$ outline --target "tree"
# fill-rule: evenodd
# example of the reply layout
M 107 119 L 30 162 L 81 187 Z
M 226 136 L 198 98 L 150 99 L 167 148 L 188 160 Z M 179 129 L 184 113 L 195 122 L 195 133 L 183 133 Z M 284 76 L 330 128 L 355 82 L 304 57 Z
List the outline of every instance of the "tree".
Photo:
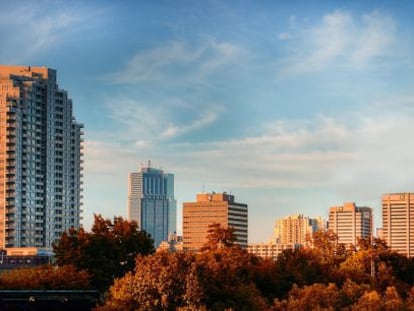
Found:
M 85 270 L 79 271 L 73 266 L 69 265 L 58 267 L 47 265 L 37 267 L 16 269 L 4 272 L 0 276 L 0 288 L 3 289 L 91 289 L 89 274 Z
M 110 289 L 104 305 L 99 307 L 98 311 L 127 310 L 137 310 L 141 311 L 154 310 L 236 310 L 266 310 L 266 304 L 259 291 L 254 284 L 254 267 L 260 263 L 258 258 L 239 248 L 230 248 L 194 254 L 159 252 L 150 256 L 138 256 L 134 272 L 129 272 L 122 278 L 118 279 Z
M 374 291 L 369 291 L 365 292 L 359 300 L 353 305 L 351 310 L 360 311 L 380 311 L 381 309 L 381 298 L 377 291 L 373 290 Z
M 119 217 L 113 223 L 99 215 L 95 215 L 94 224 L 90 233 L 86 232 L 82 228 L 78 230 L 72 229 L 64 233 L 61 237 L 53 246 L 56 257 L 56 261 L 58 265 L 73 264 L 78 270 L 87 270 L 90 274 L 92 278 L 92 284 L 97 288 L 104 291 L 113 282 L 114 278 L 121 277 L 128 271 L 132 270 L 135 265 L 135 259 L 137 255 L 146 255 L 154 252 L 153 242 L 147 233 L 139 230 L 136 222 L 130 222 Z
M 335 284 L 331 284 L 327 285 L 315 283 L 315 284 L 309 286 L 305 286 L 302 288 L 298 288 L 295 284 L 289 294 L 289 298 L 287 300 L 284 304 L 286 308 L 285 310 L 335 310 L 339 298 L 338 289 Z M 280 302 L 276 300 L 275 305 L 276 309 L 280 309 Z
M 235 246 L 236 237 L 234 233 L 234 228 L 230 227 L 226 228 L 222 227 L 219 223 L 213 223 L 209 226 L 207 238 L 207 243 L 199 250 L 201 251 L 214 250 L 220 248 L 231 248 Z
M 327 283 L 329 270 L 326 266 L 322 259 L 313 249 L 307 248 L 299 248 L 292 250 L 285 250 L 278 256 L 273 274 L 275 281 L 274 292 L 274 296 L 282 298 L 286 296 L 294 284 L 296 284 L 300 287 L 306 285 L 310 285 L 314 283 Z
M 199 310 L 202 293 L 197 290 L 197 283 L 194 278 L 193 264 L 195 260 L 193 255 L 182 253 L 176 253 L 172 254 L 162 251 L 150 256 L 138 256 L 136 262 L 136 267 L 134 272 L 129 272 L 123 277 L 116 280 L 114 284 L 110 289 L 106 300 L 103 306 L 98 307 L 99 311 L 122 310 L 126 311 L 131 310 L 143 311 L 160 310 L 174 310 L 192 306 L 196 306 L 195 310 Z

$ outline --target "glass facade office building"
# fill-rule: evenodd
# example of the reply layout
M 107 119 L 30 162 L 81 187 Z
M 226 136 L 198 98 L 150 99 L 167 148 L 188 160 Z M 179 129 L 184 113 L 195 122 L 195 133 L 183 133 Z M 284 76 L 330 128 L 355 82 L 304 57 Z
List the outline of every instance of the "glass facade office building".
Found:
M 141 167 L 140 172 L 134 172 L 129 174 L 128 209 L 128 219 L 137 221 L 140 229 L 149 233 L 154 241 L 154 246 L 158 247 L 162 241 L 168 240 L 168 235 L 176 232 L 176 201 L 174 197 L 174 174 L 166 173 L 159 169 L 152 168 L 149 162 L 147 167 Z

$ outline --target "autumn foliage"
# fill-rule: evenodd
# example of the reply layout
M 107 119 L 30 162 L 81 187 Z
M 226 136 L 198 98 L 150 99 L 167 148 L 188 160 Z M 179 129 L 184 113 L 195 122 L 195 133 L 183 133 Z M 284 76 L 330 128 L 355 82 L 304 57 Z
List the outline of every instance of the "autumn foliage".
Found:
M 85 270 L 91 275 L 92 285 L 97 289 L 104 291 L 112 284 L 115 278 L 122 277 L 126 273 L 134 269 L 137 255 L 146 255 L 154 252 L 153 242 L 149 235 L 144 231 L 139 231 L 138 226 L 136 222 L 130 222 L 120 217 L 113 221 L 106 219 L 99 215 L 95 215 L 94 223 L 91 232 L 87 232 L 82 228 L 78 230 L 72 229 L 62 235 L 60 239 L 53 246 L 57 265 L 73 265 L 79 270 Z
M 255 257 L 232 243 L 232 231 L 226 232 L 219 226 L 212 226 L 209 241 L 200 253 L 194 254 L 161 252 L 148 256 L 139 256 L 136 261 L 135 269 L 116 281 L 109 291 L 104 304 L 96 309 L 100 311 L 124 310 L 273 310 L 414 310 L 414 266 L 412 260 L 389 250 L 383 241 L 377 240 L 372 243 L 362 240 L 356 245 L 348 248 L 340 244 L 334 234 L 319 232 L 312 239 L 312 244 L 307 247 L 284 251 L 275 262 Z M 219 237 L 231 242 L 223 244 Z
M 7 271 L 0 274 L 0 289 L 45 289 L 43 290 L 51 289 L 91 289 L 90 280 L 90 275 L 84 270 L 79 271 L 73 265 L 67 265 L 59 267 L 48 265 L 31 268 L 24 268 Z

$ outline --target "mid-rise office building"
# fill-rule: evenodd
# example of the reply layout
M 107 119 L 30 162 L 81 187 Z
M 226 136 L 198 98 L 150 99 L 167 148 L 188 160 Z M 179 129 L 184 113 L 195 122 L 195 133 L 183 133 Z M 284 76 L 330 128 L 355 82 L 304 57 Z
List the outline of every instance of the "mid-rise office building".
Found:
M 169 234 L 176 232 L 176 201 L 174 197 L 174 175 L 170 173 L 164 173 L 162 170 L 151 167 L 151 162 L 149 161 L 147 166 L 141 166 L 139 172 L 134 172 L 129 174 L 128 185 L 128 204 L 127 211 L 129 221 L 133 220 L 137 222 L 140 230 L 143 230 L 150 234 L 154 242 L 156 249 L 162 241 L 168 240 Z
M 248 236 L 248 204 L 240 203 L 235 202 L 234 196 L 226 193 L 216 193 L 203 193 L 197 194 L 197 198 L 196 202 L 187 202 L 183 203 L 183 243 L 184 251 L 198 252 L 200 248 L 206 244 L 209 227 L 212 223 L 217 223 L 226 228 L 233 227 L 236 238 L 235 243 L 239 245 L 243 248 L 247 248 Z
M 382 234 L 383 238 L 391 249 L 409 257 L 414 256 L 414 193 L 393 193 L 391 194 L 384 194 L 382 197 L 382 223 L 383 221 Z
M 371 238 L 373 225 L 372 208 L 368 207 L 358 207 L 353 203 L 344 203 L 344 206 L 337 206 L 329 208 L 329 223 L 328 228 L 338 235 L 338 242 L 347 245 L 351 244 L 356 245 L 358 241 L 358 238 Z
M 307 240 L 311 237 L 313 233 L 319 230 L 324 230 L 325 228 L 324 222 L 322 218 L 312 218 L 306 217 L 301 214 L 286 217 L 276 220 L 274 228 L 274 242 L 278 244 L 303 245 L 305 244 Z
M 288 250 L 292 250 L 296 248 L 297 247 L 293 244 L 285 244 L 275 243 L 274 241 L 267 243 L 249 243 L 248 246 L 248 252 L 257 256 L 260 257 L 268 259 L 276 260 L 277 258 L 283 251 Z
M 77 123 L 73 115 L 72 102 L 65 90 L 60 89 L 56 81 L 56 70 L 44 67 L 8 66 L 0 66 L 0 248 L 27 247 L 50 248 L 52 244 L 62 233 L 70 228 L 79 228 L 81 219 L 82 137 L 82 124 Z

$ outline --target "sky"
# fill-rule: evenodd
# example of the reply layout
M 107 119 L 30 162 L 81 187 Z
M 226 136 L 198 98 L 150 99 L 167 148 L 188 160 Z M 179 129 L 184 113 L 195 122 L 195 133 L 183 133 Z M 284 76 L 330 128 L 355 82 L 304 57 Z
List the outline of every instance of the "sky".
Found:
M 67 90 L 73 101 L 76 120 L 84 124 L 84 160 L 83 225 L 89 229 L 95 213 L 111 219 L 114 215 L 126 217 L 128 172 L 138 171 L 141 164 L 151 160 L 154 166 L 175 175 L 175 196 L 178 206 L 179 234 L 181 225 L 182 203 L 194 201 L 197 193 L 204 191 L 227 192 L 233 194 L 236 200 L 249 205 L 249 242 L 265 242 L 269 240 L 276 219 L 295 214 L 328 218 L 329 207 L 349 202 L 373 208 L 376 228 L 381 226 L 381 196 L 386 193 L 414 191 L 414 1 L 171 1 L 44 1 L 18 1 L 0 0 L 0 64 L 42 66 L 56 69 L 59 88 Z

